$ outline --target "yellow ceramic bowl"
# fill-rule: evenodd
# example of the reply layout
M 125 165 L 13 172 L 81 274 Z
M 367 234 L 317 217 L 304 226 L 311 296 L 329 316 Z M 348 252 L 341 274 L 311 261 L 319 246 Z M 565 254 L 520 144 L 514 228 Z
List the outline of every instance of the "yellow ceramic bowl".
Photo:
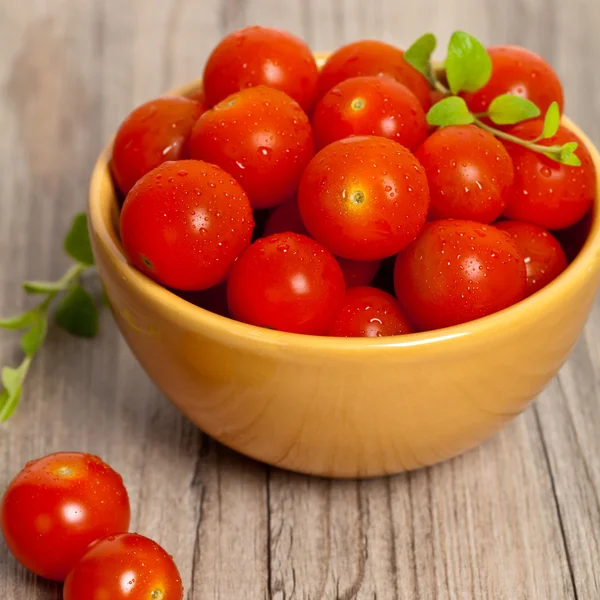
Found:
M 89 211 L 92 240 L 98 267 L 120 328 L 134 354 L 163 393 L 202 430 L 239 452 L 279 467 L 307 473 L 338 477 L 362 477 L 401 472 L 447 459 L 477 445 L 522 411 L 558 372 L 581 333 L 600 282 L 600 188 L 590 232 L 583 248 L 570 267 L 547 287 L 521 303 L 483 319 L 439 331 L 376 339 L 314 337 L 276 332 L 227 319 L 190 304 L 130 267 L 118 236 L 118 208 L 109 171 L 110 147 L 98 159 L 91 181 Z M 600 173 L 600 156 L 587 137 L 566 118 L 564 123 L 576 132 L 589 148 Z M 199 87 L 197 81 L 172 92 L 183 96 Z

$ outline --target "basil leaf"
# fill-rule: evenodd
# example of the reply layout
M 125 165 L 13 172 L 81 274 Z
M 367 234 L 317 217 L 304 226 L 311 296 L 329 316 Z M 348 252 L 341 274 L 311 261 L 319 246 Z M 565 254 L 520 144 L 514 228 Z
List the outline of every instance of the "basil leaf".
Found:
M 541 114 L 540 109 L 532 102 L 525 98 L 509 94 L 503 94 L 495 98 L 490 104 L 488 110 L 488 116 L 495 124 L 504 125 L 514 124 L 537 117 Z
M 437 43 L 435 35 L 431 33 L 426 33 L 414 42 L 404 53 L 404 57 L 407 62 L 427 78 L 431 80 L 431 71 L 432 73 L 430 58 L 436 47 Z
M 559 128 L 560 124 L 560 112 L 558 104 L 554 101 L 549 107 L 545 115 L 542 136 L 543 139 L 547 139 L 553 137 L 557 132 Z
M 453 95 L 463 91 L 473 92 L 483 87 L 490 80 L 492 69 L 491 60 L 485 48 L 476 38 L 462 31 L 457 31 L 452 34 L 448 48 L 448 54 L 445 65 L 448 82 Z
M 427 121 L 430 125 L 443 127 L 453 125 L 462 125 L 469 124 L 474 122 L 474 116 L 470 113 L 464 100 L 457 96 L 453 96 L 444 99 L 433 105 L 427 114 Z
M 71 334 L 81 337 L 94 337 L 98 331 L 98 312 L 92 298 L 86 290 L 79 285 L 73 285 L 61 300 L 57 308 L 55 315 L 55 319 L 60 326 Z
M 75 216 L 70 229 L 65 238 L 64 243 L 64 249 L 71 257 L 82 264 L 89 266 L 94 264 L 94 259 L 87 224 L 87 217 L 85 213 L 80 213 Z

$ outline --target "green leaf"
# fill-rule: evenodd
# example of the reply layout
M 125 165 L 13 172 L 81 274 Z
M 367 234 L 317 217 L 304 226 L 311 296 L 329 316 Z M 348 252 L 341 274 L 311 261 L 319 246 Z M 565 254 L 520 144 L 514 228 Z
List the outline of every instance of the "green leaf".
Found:
M 80 213 L 75 216 L 70 229 L 65 238 L 64 243 L 64 249 L 72 258 L 81 263 L 88 266 L 93 265 L 94 261 L 87 224 L 87 217 L 85 213 Z
M 580 166 L 581 162 L 579 158 L 575 153 L 578 147 L 578 142 L 568 142 L 563 145 L 560 152 L 559 161 L 563 164 L 574 166 Z
M 3 367 L 1 371 L 1 378 L 2 384 L 9 395 L 13 395 L 22 384 L 25 372 L 23 369 L 24 362 L 22 365 L 16 369 L 8 366 Z
M 457 96 L 453 96 L 444 99 L 432 106 L 427 115 L 427 121 L 430 125 L 443 127 L 451 125 L 460 125 L 469 124 L 474 122 L 474 116 L 470 113 L 464 100 Z
M 46 294 L 59 292 L 65 290 L 67 286 L 64 282 L 60 281 L 51 282 L 43 281 L 28 281 L 23 283 L 23 288 L 27 293 L 34 294 Z
M 448 48 L 448 54 L 445 64 L 447 78 L 452 93 L 456 94 L 462 91 L 474 92 L 483 87 L 490 80 L 492 69 L 491 60 L 484 46 L 474 37 L 464 32 L 457 31 L 452 34 Z
M 48 325 L 46 315 L 39 315 L 39 318 L 34 323 L 30 329 L 21 336 L 21 346 L 27 357 L 32 357 L 37 352 L 45 339 Z
M 64 329 L 74 335 L 82 337 L 93 337 L 97 334 L 98 328 L 98 312 L 95 306 L 92 298 L 84 288 L 78 285 L 73 285 L 62 299 L 57 308 L 55 316 L 57 323 Z
M 559 128 L 560 124 L 560 111 L 557 102 L 553 102 L 549 107 L 547 111 L 545 116 L 542 134 L 542 138 L 545 139 L 553 137 L 557 132 Z
M 32 309 L 5 319 L 0 319 L 0 328 L 18 330 L 27 328 L 36 320 L 38 313 L 37 309 Z
M 19 387 L 12 395 L 5 389 L 0 392 L 0 422 L 8 420 L 12 415 L 15 411 L 18 405 L 20 399 L 21 393 L 21 387 Z
M 541 114 L 540 109 L 532 102 L 525 98 L 509 94 L 503 94 L 495 98 L 490 104 L 488 110 L 488 116 L 495 124 L 504 125 L 514 124 L 537 117 Z
M 431 33 L 426 33 L 414 42 L 405 52 L 404 57 L 407 62 L 426 77 L 431 80 L 431 65 L 430 58 L 436 47 L 437 43 L 435 35 Z

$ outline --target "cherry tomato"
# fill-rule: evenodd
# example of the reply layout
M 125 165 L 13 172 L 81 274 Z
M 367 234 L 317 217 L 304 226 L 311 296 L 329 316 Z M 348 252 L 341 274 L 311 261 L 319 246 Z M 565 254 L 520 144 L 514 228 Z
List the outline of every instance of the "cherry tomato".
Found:
M 427 224 L 415 242 L 397 257 L 394 275 L 395 290 L 401 306 L 408 319 L 420 330 L 430 330 L 459 324 L 491 314 L 522 300 L 526 294 L 526 272 L 524 260 L 516 245 L 509 235 L 492 226 L 464 220 L 441 220 Z
M 175 97 L 169 98 L 165 97 L 152 100 L 135 109 L 123 122 L 117 131 L 112 151 L 111 168 L 116 184 L 123 193 L 127 194 L 136 182 L 144 175 L 164 162 L 187 158 L 188 150 L 187 143 L 193 126 L 204 110 L 202 105 L 190 99 Z
M 133 265 L 148 276 L 166 286 L 181 290 L 202 290 L 217 284 L 225 279 L 234 261 L 250 242 L 254 222 L 248 198 L 237 182 L 219 167 L 199 161 L 187 160 L 166 163 L 144 176 L 127 195 L 121 214 L 121 237 L 128 256 Z
M 475 113 L 481 113 L 486 112 L 491 101 L 496 97 L 502 94 L 510 94 L 530 99 L 545 114 L 551 103 L 555 101 L 559 104 L 561 113 L 564 105 L 563 90 L 559 78 L 551 66 L 542 58 L 530 50 L 516 46 L 497 46 L 488 48 L 488 53 L 492 62 L 492 74 L 488 83 L 478 91 L 465 94 L 465 99 L 470 110 Z
M 561 125 L 556 135 L 548 140 L 542 140 L 536 143 L 544 146 L 561 145 L 567 142 L 577 142 L 579 146 L 575 153 L 581 161 L 581 166 L 570 166 L 561 164 L 540 153 L 509 142 L 504 143 L 512 159 L 515 170 L 514 182 L 507 192 L 506 197 L 507 204 L 504 214 L 507 218 L 533 223 L 550 230 L 566 228 L 581 219 L 592 206 L 596 192 L 596 177 L 594 165 L 590 153 L 578 137 Z M 532 140 L 542 133 L 543 122 L 540 118 L 522 123 L 510 129 L 508 133 L 526 140 Z
M 348 79 L 331 88 L 317 105 L 312 121 L 317 147 L 321 148 L 337 140 L 354 135 L 374 135 L 388 138 L 414 150 L 425 140 L 427 133 L 427 125 L 424 111 L 417 97 L 404 85 L 389 77 L 367 76 Z
M 491 134 L 473 125 L 443 127 L 433 133 L 422 145 L 415 154 L 425 170 L 429 184 L 431 200 L 429 215 L 430 220 L 449 218 L 472 220 L 484 223 L 491 223 L 501 215 L 505 207 L 504 196 L 514 177 L 513 164 L 504 146 Z
M 358 286 L 367 286 L 373 281 L 381 266 L 382 260 L 362 261 L 350 260 L 338 257 L 336 257 L 342 271 L 347 288 Z
M 63 600 L 183 600 L 183 588 L 179 572 L 170 555 L 161 547 L 150 539 L 134 533 L 127 533 L 108 537 L 94 543 L 68 576 L 65 582 Z
M 527 277 L 527 297 L 545 286 L 558 276 L 567 266 L 567 260 L 564 252 L 558 241 L 546 230 L 536 225 L 528 223 L 515 221 L 504 221 L 496 224 L 497 228 L 510 234 L 524 259 Z
M 340 337 L 379 337 L 406 334 L 414 331 L 403 313 L 396 299 L 388 293 L 373 287 L 365 286 L 360 286 L 347 289 L 343 307 L 330 330 L 329 335 Z
M 431 106 L 430 91 L 430 86 L 426 78 L 409 64 L 405 61 L 403 51 L 389 44 L 380 41 L 370 40 L 363 40 L 345 45 L 329 56 L 321 72 L 319 81 L 320 97 L 324 96 L 332 87 L 349 78 L 360 76 L 369 76 L 388 75 L 403 84 L 414 93 L 426 111 Z
M 426 219 L 429 202 L 428 186 L 424 170 L 411 152 L 402 146 L 388 139 L 376 137 L 352 137 L 332 143 L 317 154 L 306 168 L 300 184 L 298 199 L 302 219 L 310 234 L 336 255 L 353 260 L 377 260 L 397 253 L 415 239 Z
M 263 85 L 281 90 L 297 101 L 306 112 L 310 112 L 314 106 L 318 89 L 318 69 L 311 51 L 303 40 L 287 32 L 263 26 L 250 26 L 229 34 L 218 44 L 209 57 L 204 70 L 204 88 L 209 104 L 214 105 L 234 93 L 245 88 Z
M 120 476 L 101 460 L 88 454 L 62 452 L 50 455 L 29 463 L 10 483 L 3 496 L 0 521 L 6 544 L 17 560 L 33 573 L 52 580 L 63 581 L 70 570 L 86 551 L 89 544 L 101 537 L 127 531 L 130 521 L 130 508 L 128 496 Z
M 343 302 L 345 286 L 341 269 L 333 256 L 317 242 L 305 236 L 289 232 L 269 236 L 258 240 L 245 251 L 235 264 L 229 277 L 227 293 L 229 309 L 233 317 L 244 322 L 281 331 L 319 335 L 326 334 Z
M 190 151 L 193 158 L 219 165 L 236 179 L 247 193 L 253 208 L 266 208 L 282 203 L 295 195 L 302 172 L 314 153 L 314 144 L 309 120 L 298 104 L 283 92 L 262 86 L 258 86 L 241 91 L 229 97 L 202 115 L 194 127 L 190 141 Z

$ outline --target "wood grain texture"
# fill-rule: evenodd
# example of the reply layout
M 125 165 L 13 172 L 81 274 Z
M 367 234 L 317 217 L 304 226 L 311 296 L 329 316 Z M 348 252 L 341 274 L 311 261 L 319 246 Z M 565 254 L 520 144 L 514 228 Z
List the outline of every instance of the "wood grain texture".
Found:
M 600 307 L 598 303 L 573 356 L 535 405 L 487 444 L 451 462 L 402 476 L 361 482 L 333 482 L 281 472 L 240 457 L 202 435 L 162 398 L 132 358 L 108 315 L 103 315 L 101 336 L 93 341 L 75 340 L 54 328 L 33 369 L 18 414 L 0 429 L 0 489 L 28 459 L 65 448 L 97 452 L 122 473 L 132 496 L 134 528 L 163 544 L 175 556 L 185 582 L 187 600 L 273 598 L 279 600 L 356 599 L 600 599 Z M 424 30 L 436 31 L 443 45 L 454 28 L 469 30 L 488 43 L 516 43 L 531 47 L 554 63 L 566 87 L 568 113 L 600 144 L 600 79 L 596 62 L 600 52 L 600 4 L 595 0 L 452 0 L 405 3 L 392 0 L 79 0 L 0 0 L 0 315 L 9 314 L 27 305 L 18 285 L 26 278 L 57 278 L 66 266 L 59 243 L 74 211 L 85 207 L 87 182 L 94 159 L 121 119 L 134 105 L 200 74 L 205 57 L 224 32 L 254 22 L 286 28 L 306 38 L 315 49 L 323 50 L 360 37 L 377 37 L 405 46 Z M 5 600 L 61 598 L 58 586 L 37 580 L 17 565 L 0 542 L 0 596 Z M 15 336 L 1 333 L 0 364 L 13 363 L 19 358 Z

